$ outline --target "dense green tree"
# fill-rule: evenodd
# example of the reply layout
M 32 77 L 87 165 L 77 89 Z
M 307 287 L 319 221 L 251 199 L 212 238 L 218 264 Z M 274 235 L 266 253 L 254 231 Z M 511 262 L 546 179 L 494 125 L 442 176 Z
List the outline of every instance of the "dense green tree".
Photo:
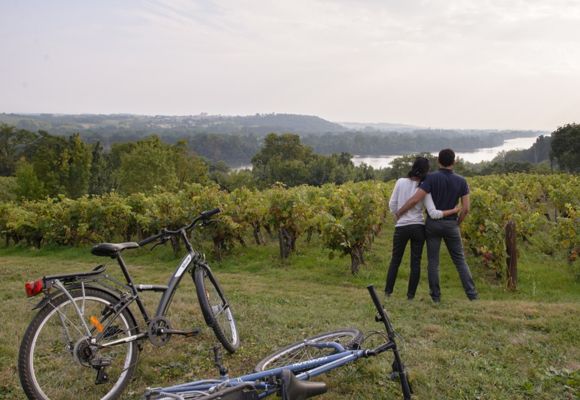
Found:
M 68 157 L 68 169 L 67 167 L 68 176 L 64 182 L 68 197 L 73 198 L 78 198 L 88 193 L 91 170 L 92 154 L 90 146 L 84 143 L 81 139 L 79 134 L 75 134 L 69 138 L 67 151 L 65 153 Z
M 67 184 L 69 176 L 69 159 L 68 143 L 65 138 L 51 135 L 44 131 L 39 131 L 39 137 L 30 148 L 30 162 L 32 163 L 34 172 L 43 185 L 48 195 L 53 196 L 60 194 L 66 194 Z
M 180 141 L 172 147 L 175 154 L 174 163 L 175 161 L 175 170 L 177 178 L 177 184 L 179 189 L 182 189 L 187 183 L 194 183 L 207 184 L 209 181 L 209 169 L 207 163 L 190 152 L 185 141 Z
M 16 199 L 17 182 L 15 176 L 0 176 L 0 203 L 5 202 L 12 201 Z
M 328 157 L 324 156 L 316 155 L 308 165 L 309 175 L 308 184 L 316 186 L 320 186 L 326 183 L 334 182 L 336 171 L 338 169 L 338 165 L 337 161 L 335 157 Z
M 121 167 L 121 161 L 123 156 L 130 153 L 136 148 L 137 142 L 127 142 L 125 143 L 117 143 L 113 144 L 110 151 L 107 156 L 108 160 L 109 167 L 111 171 L 111 186 L 113 190 L 119 190 L 119 171 Z
M 563 170 L 574 172 L 580 172 L 580 124 L 572 123 L 559 128 L 552 133 L 551 148 L 551 154 L 550 158 L 557 161 L 558 166 Z
M 352 156 L 350 153 L 343 152 L 339 153 L 333 154 L 330 157 L 336 160 L 336 167 L 333 178 L 333 182 L 337 184 L 341 184 L 351 180 L 353 180 L 354 172 L 355 167 L 352 161 Z
M 273 158 L 277 157 L 281 160 L 289 161 L 294 160 L 299 160 L 306 163 L 312 157 L 313 153 L 312 148 L 309 147 L 302 144 L 298 135 L 288 133 L 280 135 L 271 132 L 264 140 L 264 145 L 260 151 L 252 158 L 252 163 L 254 167 L 262 165 L 267 165 Z
M 279 135 L 272 133 L 265 138 L 263 148 L 252 158 L 253 172 L 256 180 L 264 186 L 270 185 L 276 182 L 282 182 L 290 186 L 296 186 L 302 184 L 308 183 L 309 177 L 308 165 L 315 157 L 311 148 L 302 144 L 298 135 L 288 134 Z
M 16 168 L 17 161 L 25 154 L 28 146 L 38 137 L 33 133 L 22 129 L 17 130 L 16 128 L 4 124 L 0 124 L 0 176 L 10 176 L 14 175 Z
M 32 164 L 23 158 L 18 161 L 16 169 L 16 178 L 15 193 L 18 198 L 22 200 L 37 200 L 45 197 L 47 193 L 42 181 L 38 177 Z
M 175 190 L 179 184 L 176 172 L 175 157 L 175 151 L 168 145 L 164 143 L 156 135 L 135 143 L 133 149 L 129 152 L 120 155 L 120 169 L 116 171 L 120 193 L 127 193 L 146 192 L 157 186 L 166 190 Z
M 99 141 L 92 146 L 92 158 L 90 170 L 90 175 L 88 193 L 92 195 L 98 195 L 110 192 L 113 188 L 113 181 L 112 166 L 110 160 L 110 155 L 105 154 L 103 147 Z

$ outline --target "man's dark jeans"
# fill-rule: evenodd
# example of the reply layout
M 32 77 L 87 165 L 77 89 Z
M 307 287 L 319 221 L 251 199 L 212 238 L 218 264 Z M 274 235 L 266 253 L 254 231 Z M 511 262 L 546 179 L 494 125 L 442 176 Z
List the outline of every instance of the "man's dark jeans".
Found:
M 418 224 L 414 224 L 404 226 L 396 227 L 393 237 L 392 256 L 387 275 L 385 291 L 389 296 L 392 293 L 400 264 L 408 241 L 411 240 L 410 270 L 411 268 L 407 293 L 407 297 L 410 299 L 414 298 L 420 277 L 420 266 L 423 247 L 425 240 L 425 234 L 424 225 Z
M 448 219 L 434 220 L 427 218 L 425 229 L 426 233 L 428 264 L 428 277 L 431 297 L 437 303 L 440 299 L 441 294 L 439 282 L 439 257 L 441 241 L 443 239 L 454 264 L 457 270 L 466 294 L 469 299 L 477 299 L 478 295 L 468 266 L 465 259 L 459 227 L 456 219 Z

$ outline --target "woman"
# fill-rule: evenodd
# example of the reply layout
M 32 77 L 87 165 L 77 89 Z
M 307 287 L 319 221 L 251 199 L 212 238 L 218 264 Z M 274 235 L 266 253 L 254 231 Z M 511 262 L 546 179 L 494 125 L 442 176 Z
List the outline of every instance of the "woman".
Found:
M 430 193 L 423 200 L 397 220 L 393 237 L 392 256 L 386 279 L 385 293 L 387 297 L 392 294 L 399 267 L 408 241 L 411 240 L 410 273 L 407 295 L 408 300 L 413 299 L 420 279 L 420 265 L 425 238 L 423 208 L 425 208 L 433 220 L 458 213 L 460 208 L 442 211 L 436 209 Z M 429 160 L 423 157 L 417 157 L 407 177 L 398 179 L 389 202 L 390 211 L 394 214 L 416 191 L 420 182 L 424 180 L 429 170 Z

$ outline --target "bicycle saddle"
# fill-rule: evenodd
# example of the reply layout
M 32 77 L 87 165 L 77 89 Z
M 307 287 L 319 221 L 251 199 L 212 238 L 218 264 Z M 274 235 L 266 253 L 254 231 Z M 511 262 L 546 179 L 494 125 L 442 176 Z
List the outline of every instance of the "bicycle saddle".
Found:
M 322 394 L 327 392 L 327 388 L 326 383 L 322 382 L 299 381 L 290 370 L 286 369 L 281 372 L 282 386 L 282 400 L 302 400 Z
M 95 245 L 91 250 L 91 254 L 98 256 L 106 256 L 114 258 L 116 257 L 118 253 L 125 249 L 129 249 L 138 248 L 139 244 L 135 242 L 126 242 L 124 243 L 102 243 Z

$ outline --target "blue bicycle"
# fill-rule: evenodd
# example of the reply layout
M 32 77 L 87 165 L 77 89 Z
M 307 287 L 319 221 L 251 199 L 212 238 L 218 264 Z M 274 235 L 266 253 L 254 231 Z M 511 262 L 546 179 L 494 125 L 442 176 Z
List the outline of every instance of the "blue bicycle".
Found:
M 392 375 L 400 380 L 404 400 L 411 399 L 411 390 L 406 369 L 403 364 L 395 340 L 395 333 L 386 311 L 381 304 L 373 286 L 367 286 L 377 312 L 376 321 L 383 323 L 386 331 L 380 333 L 384 338 L 384 342 L 373 348 L 363 348 L 364 341 L 376 332 L 365 337 L 358 329 L 349 328 L 317 335 L 283 348 L 268 356 L 258 363 L 254 373 L 232 378 L 227 376 L 227 370 L 222 366 L 218 350 L 214 349 L 216 355 L 215 361 L 220 371 L 220 379 L 212 380 L 201 380 L 173 386 L 150 389 L 144 394 L 147 400 L 193 399 L 208 400 L 252 400 L 261 399 L 276 393 L 280 394 L 283 400 L 302 400 L 325 393 L 327 389 L 325 382 L 307 382 L 312 378 L 360 359 L 378 355 L 387 351 L 392 351 L 394 356 Z

